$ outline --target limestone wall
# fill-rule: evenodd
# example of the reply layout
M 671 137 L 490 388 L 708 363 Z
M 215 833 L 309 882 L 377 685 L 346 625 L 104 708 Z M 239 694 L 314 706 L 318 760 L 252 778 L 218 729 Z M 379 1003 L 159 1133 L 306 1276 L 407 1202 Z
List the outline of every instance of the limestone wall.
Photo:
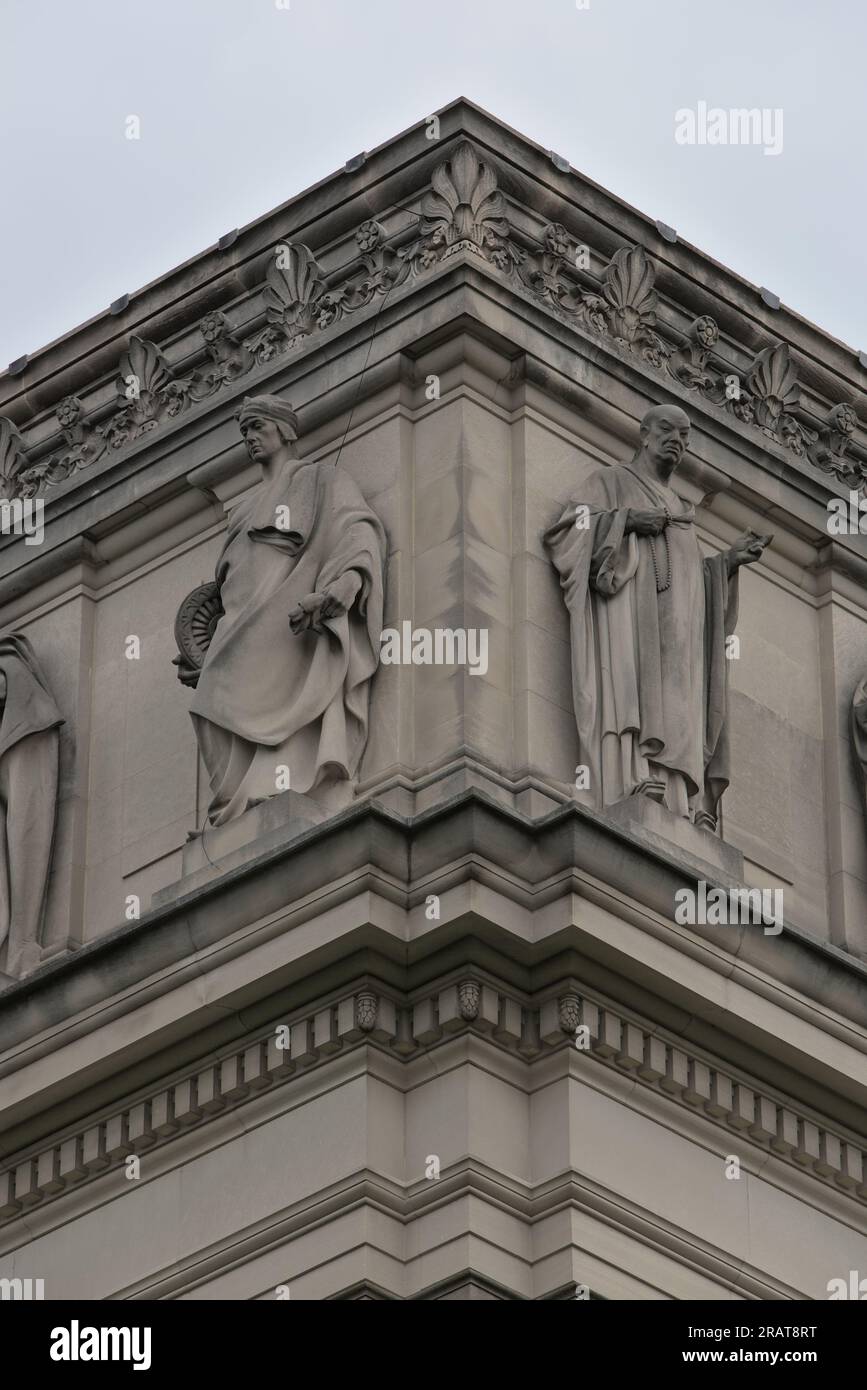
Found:
M 591 470 L 627 458 L 636 423 L 619 410 L 619 431 L 605 430 L 540 390 L 504 393 L 493 353 L 485 375 L 470 354 L 443 376 L 441 398 L 427 403 L 418 389 L 406 404 L 389 391 L 367 401 L 367 419 L 344 440 L 339 420 L 312 455 L 341 461 L 385 523 L 388 541 L 385 626 L 474 629 L 487 632 L 487 671 L 476 676 L 456 667 L 382 665 L 372 685 L 369 742 L 359 775 L 359 795 L 391 793 L 403 810 L 422 807 L 453 792 L 458 761 L 491 772 L 487 790 L 537 814 L 572 796 L 578 752 L 573 711 L 567 613 L 540 537 Z M 159 533 L 137 540 L 138 521 L 117 525 L 107 565 L 69 571 L 48 604 L 22 605 L 15 624 L 38 650 L 66 716 L 57 848 L 45 943 L 90 940 L 124 922 L 129 894 L 138 896 L 146 913 L 153 893 L 178 878 L 186 833 L 203 825 L 208 793 L 187 712 L 189 693 L 175 680 L 173 619 L 184 594 L 212 576 L 226 514 L 255 478 L 237 454 L 234 471 L 224 474 L 218 501 L 193 492 L 180 521 L 167 503 Z M 763 563 L 742 574 L 737 656 L 731 663 L 732 785 L 723 802 L 723 836 L 744 852 L 748 884 L 783 888 L 790 921 L 825 940 L 863 950 L 859 916 L 867 871 L 867 836 L 848 732 L 849 703 L 867 641 L 864 612 L 851 589 L 838 594 L 804 567 L 814 550 L 802 541 L 802 524 L 760 498 L 730 516 L 694 480 L 684 479 L 684 494 L 700 500 L 700 534 L 707 554 L 724 547 L 743 526 L 773 525 L 775 540 Z M 729 460 L 696 420 L 695 454 L 724 474 Z M 395 776 L 416 787 L 409 799 L 394 792 Z M 140 657 L 126 657 L 130 636 L 140 640 Z

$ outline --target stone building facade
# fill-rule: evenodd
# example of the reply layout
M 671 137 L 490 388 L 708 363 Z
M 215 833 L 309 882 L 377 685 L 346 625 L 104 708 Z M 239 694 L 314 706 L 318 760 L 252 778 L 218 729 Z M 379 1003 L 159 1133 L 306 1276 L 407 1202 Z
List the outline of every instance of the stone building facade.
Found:
M 828 527 L 833 498 L 856 508 L 867 478 L 866 360 L 467 101 L 460 99 L 0 376 L 0 470 L 8 500 L 44 505 L 43 540 L 10 531 L 0 539 L 0 628 L 25 641 L 59 717 L 26 732 L 60 747 L 56 817 L 40 912 L 15 919 L 0 953 L 0 1277 L 44 1278 L 47 1299 L 466 1298 L 747 1299 L 824 1299 L 832 1279 L 867 1269 L 867 828 L 851 702 L 867 666 L 867 552 L 862 534 Z M 385 531 L 383 626 L 399 640 L 372 678 L 364 757 L 336 798 L 286 790 L 225 825 L 205 826 L 209 793 L 176 663 L 176 616 L 187 595 L 212 580 L 231 512 L 257 482 L 235 418 L 244 398 L 264 393 L 293 404 L 302 459 L 340 463 Z M 581 799 L 568 613 L 543 537 L 588 474 L 632 456 L 645 411 L 659 403 L 683 407 L 693 430 L 677 484 L 708 556 L 751 529 L 774 540 L 743 576 L 727 698 L 732 770 L 717 832 Z M 781 893 L 778 925 L 678 921 L 676 905 L 703 883 Z M 56 798 L 19 770 L 6 810 L 12 836 L 34 797 L 49 827 Z M 464 662 L 429 660 L 415 633 L 481 635 Z

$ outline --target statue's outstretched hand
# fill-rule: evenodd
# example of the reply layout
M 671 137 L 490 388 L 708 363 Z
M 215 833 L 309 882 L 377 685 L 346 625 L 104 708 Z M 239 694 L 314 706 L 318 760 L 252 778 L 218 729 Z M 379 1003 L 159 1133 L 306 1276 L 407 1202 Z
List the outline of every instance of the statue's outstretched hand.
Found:
M 741 565 L 753 563 L 762 557 L 764 550 L 773 538 L 773 535 L 762 535 L 753 531 L 748 531 L 736 541 L 726 554 L 729 574 L 733 574 Z
M 321 632 L 322 609 L 327 597 L 324 593 L 312 593 L 304 598 L 289 614 L 290 628 L 296 635 L 309 630 L 316 632 Z
M 291 629 L 296 635 L 309 629 L 320 634 L 323 630 L 322 624 L 325 620 L 339 616 L 350 609 L 361 586 L 361 577 L 354 571 L 348 571 L 332 584 L 323 592 L 312 593 L 304 598 L 289 615 Z

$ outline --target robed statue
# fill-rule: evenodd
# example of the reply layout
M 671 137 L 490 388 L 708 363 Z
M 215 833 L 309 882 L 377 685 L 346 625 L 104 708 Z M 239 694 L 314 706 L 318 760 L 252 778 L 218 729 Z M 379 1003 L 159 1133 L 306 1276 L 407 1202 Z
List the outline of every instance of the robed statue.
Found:
M 246 398 L 237 418 L 251 460 L 261 468 L 261 482 L 232 510 L 213 583 L 193 592 L 181 607 L 177 623 L 179 679 L 196 688 L 190 710 L 212 794 L 208 815 L 211 826 L 226 823 L 261 801 L 286 789 L 302 793 L 355 775 L 367 740 L 369 685 L 378 663 L 383 607 L 383 577 L 386 543 L 383 527 L 349 474 L 333 462 L 307 462 L 296 455 L 297 419 L 289 404 L 276 395 Z
M 0 947 L 7 943 L 5 973 L 16 977 L 39 963 L 39 940 L 44 915 L 55 833 L 59 770 L 59 733 L 63 720 L 28 638 L 19 633 L 0 638 Z
M 639 450 L 629 463 L 598 469 L 581 482 L 578 497 L 543 538 L 559 574 L 570 617 L 573 694 L 581 757 L 576 782 L 579 799 L 600 809 L 638 793 L 707 829 L 716 829 L 719 801 L 729 781 L 729 746 L 726 723 L 728 659 L 727 642 L 737 623 L 739 566 L 757 560 L 772 537 L 749 532 L 728 551 L 704 558 L 696 532 L 695 513 L 673 490 L 671 480 L 688 447 L 690 422 L 682 409 L 667 405 L 650 408 L 641 421 Z
M 849 729 L 852 746 L 858 769 L 858 780 L 865 812 L 867 809 L 867 677 L 863 677 L 857 684 L 854 691 L 850 708 Z

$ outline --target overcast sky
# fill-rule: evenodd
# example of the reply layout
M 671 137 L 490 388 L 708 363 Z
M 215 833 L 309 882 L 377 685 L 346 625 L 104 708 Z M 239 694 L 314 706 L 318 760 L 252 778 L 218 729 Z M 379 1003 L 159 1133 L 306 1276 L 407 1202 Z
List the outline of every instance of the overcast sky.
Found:
M 592 0 L 585 10 L 570 0 L 68 0 L 0 0 L 5 211 L 1 219 L 3 292 L 0 367 L 48 342 L 329 173 L 460 95 L 467 96 L 646 213 L 675 227 L 681 236 L 848 344 L 867 351 L 867 294 L 865 290 L 865 142 L 867 6 L 856 0 Z M 783 111 L 782 152 L 766 156 L 761 145 L 684 145 L 675 140 L 675 113 L 702 103 L 725 110 L 752 107 Z M 127 119 L 140 120 L 140 140 L 126 139 Z

